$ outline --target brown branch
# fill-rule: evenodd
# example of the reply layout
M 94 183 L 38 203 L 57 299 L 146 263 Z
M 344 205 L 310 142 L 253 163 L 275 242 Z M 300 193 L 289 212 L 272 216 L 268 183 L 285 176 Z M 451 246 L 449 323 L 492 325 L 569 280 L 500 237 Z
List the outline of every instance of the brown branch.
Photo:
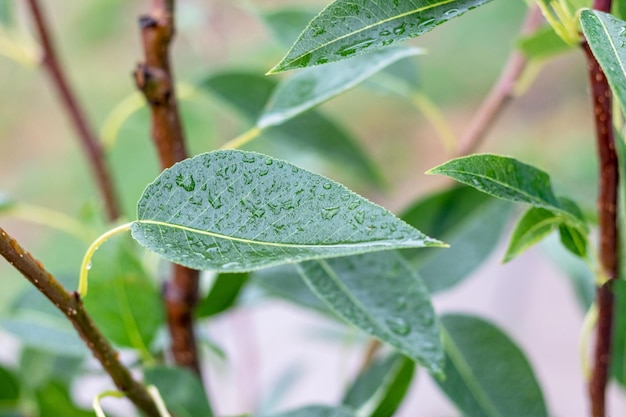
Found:
M 37 0 L 28 0 L 27 3 L 34 22 L 43 51 L 43 57 L 42 64 L 51 79 L 52 83 L 65 107 L 88 158 L 92 170 L 104 201 L 108 221 L 116 220 L 120 214 L 120 210 L 111 175 L 105 162 L 104 153 L 99 141 L 87 121 L 86 115 L 69 85 L 67 79 L 57 56 L 51 37 L 48 32 L 48 25 Z
M 167 168 L 187 157 L 182 126 L 180 119 L 174 86 L 174 79 L 169 60 L 169 47 L 175 31 L 174 24 L 174 0 L 153 0 L 150 14 L 142 16 L 139 20 L 145 58 L 144 62 L 139 64 L 134 73 L 137 86 L 143 93 L 150 106 L 152 122 L 152 135 L 163 169 Z M 197 303 L 199 272 L 174 264 L 171 279 L 164 288 L 164 296 L 172 345 L 172 353 L 176 363 L 193 371 L 200 377 L 200 364 L 193 324 L 193 309 Z
M 598 319 L 592 377 L 589 384 L 592 417 L 605 417 L 605 400 L 611 354 L 612 333 L 614 309 L 613 282 L 618 276 L 619 252 L 617 213 L 617 206 L 619 175 L 612 122 L 612 94 L 605 75 L 586 42 L 582 46 L 587 59 L 590 84 L 593 101 L 600 172 L 599 194 L 597 203 L 599 215 L 600 257 L 602 272 L 606 280 L 597 290 L 596 301 L 598 312 Z M 609 7 L 603 2 L 597 2 Z
M 513 89 L 517 81 L 523 72 L 527 65 L 527 58 L 520 52 L 514 49 L 509 56 L 499 78 L 492 88 L 483 102 L 477 110 L 460 140 L 459 156 L 467 155 L 475 151 L 483 140 L 488 130 L 507 105 L 513 99 Z M 521 34 L 529 34 L 535 31 L 540 25 L 543 19 L 539 8 L 535 5 L 529 9 L 524 22 L 520 31 Z
M 159 417 L 159 412 L 154 402 L 143 385 L 133 379 L 130 372 L 119 360 L 119 356 L 96 326 L 86 311 L 78 293 L 74 292 L 70 293 L 50 274 L 38 260 L 34 259 L 30 253 L 26 251 L 10 236 L 0 227 L 0 254 L 27 279 L 61 311 L 73 325 L 79 335 L 114 382 L 118 389 L 124 393 L 128 399 L 134 403 L 136 407 L 150 417 Z

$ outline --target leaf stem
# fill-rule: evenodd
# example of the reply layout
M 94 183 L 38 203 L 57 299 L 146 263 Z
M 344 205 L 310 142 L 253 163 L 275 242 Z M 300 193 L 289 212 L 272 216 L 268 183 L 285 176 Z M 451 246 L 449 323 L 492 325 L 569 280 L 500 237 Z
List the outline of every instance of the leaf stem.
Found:
M 79 277 L 78 294 L 83 298 L 87 295 L 88 283 L 88 273 L 91 267 L 91 260 L 96 250 L 106 241 L 112 237 L 120 234 L 129 231 L 133 223 L 134 222 L 127 223 L 114 228 L 108 231 L 96 239 L 88 248 L 85 254 L 81 265 Z
M 251 128 L 235 138 L 229 141 L 220 147 L 220 149 L 238 149 L 255 139 L 262 133 L 262 129 L 256 126 Z
M 60 310 L 72 324 L 79 335 L 121 392 L 122 391 L 136 407 L 149 417 L 161 417 L 157 406 L 145 387 L 133 379 L 129 369 L 120 362 L 119 355 L 97 327 L 85 309 L 80 295 L 76 292 L 69 292 L 46 270 L 41 262 L 33 258 L 33 256 L 19 245 L 17 241 L 0 228 L 0 255 L 3 257 Z
M 120 215 L 120 209 L 110 172 L 106 164 L 103 150 L 94 132 L 88 124 L 86 115 L 71 88 L 56 54 L 54 46 L 48 30 L 48 25 L 37 0 L 28 0 L 27 3 L 35 25 L 43 51 L 43 58 L 42 65 L 46 69 L 71 120 L 86 153 L 104 201 L 108 221 L 115 221 Z

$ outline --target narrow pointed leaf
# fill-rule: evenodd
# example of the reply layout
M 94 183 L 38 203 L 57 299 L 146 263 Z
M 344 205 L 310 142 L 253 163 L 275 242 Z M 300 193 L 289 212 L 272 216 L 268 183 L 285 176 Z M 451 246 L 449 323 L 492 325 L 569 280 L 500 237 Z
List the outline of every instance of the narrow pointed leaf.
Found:
M 446 290 L 461 282 L 486 260 L 500 239 L 510 216 L 511 203 L 493 198 L 470 187 L 458 186 L 451 189 L 436 193 L 418 201 L 404 212 L 400 217 L 408 223 L 429 235 L 438 236 L 451 246 L 444 251 L 433 248 L 403 251 L 402 253 L 418 271 L 431 293 Z
M 426 236 L 394 216 L 388 211 L 357 195 L 338 183 L 285 162 L 260 154 L 238 151 L 217 151 L 200 155 L 177 164 L 163 172 L 144 192 L 138 204 L 138 220 L 132 224 L 132 235 L 142 245 L 169 260 L 194 269 L 211 269 L 227 272 L 244 272 L 269 266 L 308 260 L 399 248 L 438 246 L 442 244 Z
M 360 415 L 366 415 L 370 417 L 388 417 L 393 415 L 402 402 L 412 382 L 415 369 L 415 363 L 405 356 L 395 353 L 384 359 L 373 362 L 354 382 L 347 391 L 342 403 L 358 411 Z
M 491 324 L 476 317 L 457 315 L 446 315 L 440 319 L 444 330 L 444 347 L 446 351 L 445 369 L 446 379 L 436 379 L 436 382 L 447 396 L 455 403 L 463 415 L 475 417 L 499 417 L 522 416 L 544 417 L 548 416 L 542 392 L 531 367 L 521 350 L 500 330 Z
M 397 252 L 391 251 L 317 261 L 306 262 L 298 265 L 302 277 L 314 292 L 338 315 L 348 322 L 366 333 L 387 343 L 436 374 L 440 373 L 443 354 L 439 338 L 439 328 L 427 289 L 421 279 Z
M 571 210 L 569 204 L 563 205 L 555 195 L 553 191 L 549 175 L 543 171 L 512 158 L 488 154 L 479 154 L 453 159 L 428 171 L 427 173 L 445 175 L 485 193 L 505 200 L 529 204 L 534 207 L 548 209 L 560 215 L 569 223 L 581 229 L 586 231 L 585 220 L 579 217 L 579 213 Z
M 270 415 L 269 417 L 356 417 L 354 411 L 346 407 L 317 406 L 308 406 L 303 408 Z
M 322 64 L 360 55 L 425 33 L 437 26 L 474 8 L 489 2 L 491 0 L 416 0 L 379 2 L 372 0 L 337 0 L 328 6 L 314 19 L 310 22 L 286 56 L 269 72 L 274 73 L 287 70 Z
M 609 14 L 597 11 L 587 10 L 582 10 L 580 17 L 581 24 L 586 39 L 594 55 L 598 61 L 604 72 L 614 93 L 617 97 L 623 112 L 626 112 L 626 22 L 623 21 Z
M 354 170 L 355 174 L 364 181 L 380 185 L 382 182 L 380 174 L 370 159 L 359 146 L 358 142 L 332 120 L 313 109 L 278 126 L 270 127 L 263 131 L 263 136 L 273 142 L 292 148 L 297 148 L 299 152 L 306 151 L 315 153 L 323 156 L 325 160 Z M 208 78 L 202 83 L 202 87 L 209 92 L 234 108 L 250 123 L 256 123 L 277 84 L 272 79 L 256 74 L 228 72 L 214 75 Z
M 518 46 L 521 51 L 528 59 L 535 60 L 544 60 L 569 51 L 575 49 L 575 46 L 567 43 L 557 34 L 551 26 L 546 26 L 532 34 L 522 37 L 518 42 Z
M 202 318 L 213 316 L 223 312 L 234 306 L 241 291 L 247 283 L 250 275 L 244 272 L 239 274 L 219 274 L 216 278 L 208 294 L 200 301 L 195 309 L 195 313 L 197 317 Z
M 274 92 L 265 110 L 256 124 L 261 128 L 280 124 L 307 110 L 312 108 L 356 86 L 383 69 L 398 60 L 423 53 L 422 49 L 407 47 L 393 47 L 371 53 L 367 56 L 358 57 L 349 61 L 339 62 L 326 66 L 306 69 L 289 78 L 280 84 Z
M 549 210 L 538 208 L 530 208 L 518 221 L 512 234 L 503 262 L 507 262 L 513 259 L 546 237 L 558 228 L 562 221 L 560 217 Z

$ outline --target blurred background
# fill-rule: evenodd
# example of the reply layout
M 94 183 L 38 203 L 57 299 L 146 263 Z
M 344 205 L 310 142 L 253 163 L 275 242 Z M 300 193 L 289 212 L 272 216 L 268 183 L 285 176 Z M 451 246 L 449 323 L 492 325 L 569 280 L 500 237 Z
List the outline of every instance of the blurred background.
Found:
M 202 331 L 224 351 L 225 359 L 209 352 L 205 372 L 217 414 L 232 415 L 258 409 L 272 411 L 312 403 L 332 403 L 340 399 L 343 389 L 360 364 L 364 348 L 364 337 L 306 310 L 280 300 L 263 297 L 252 287 L 237 309 L 207 322 Z M 434 297 L 437 312 L 470 312 L 489 319 L 506 331 L 525 351 L 544 390 L 551 416 L 587 416 L 586 390 L 579 357 L 579 334 L 584 313 L 567 275 L 553 263 L 554 241 L 533 249 L 507 265 L 500 265 L 508 231 L 488 262 L 463 283 Z M 99 217 L 98 194 L 73 131 L 43 71 L 0 55 L 0 190 L 2 198 L 49 208 L 84 220 Z M 594 213 L 597 175 L 592 120 L 583 55 L 576 51 L 543 63 L 526 92 L 511 103 L 489 132 L 479 151 L 509 155 L 550 172 L 557 193 L 573 197 L 587 212 Z M 274 146 L 269 138 L 260 138 L 250 149 L 266 152 L 327 175 L 397 213 L 419 198 L 449 183 L 443 178 L 423 175 L 426 170 L 453 157 L 428 119 L 412 103 L 363 85 L 321 106 L 319 110 L 351 134 L 382 173 L 385 185 L 380 188 L 325 162 L 324 153 L 304 153 L 294 148 Z M 527 8 L 523 0 L 494 1 L 409 42 L 427 49 L 429 54 L 413 58 L 420 91 L 439 107 L 455 136 L 459 137 L 499 74 L 516 39 Z M 63 64 L 94 127 L 102 132 L 114 108 L 136 91 L 131 73 L 142 57 L 137 18 L 150 7 L 149 1 L 95 0 L 88 2 L 43 2 Z M 328 1 L 273 1 L 179 0 L 177 15 L 178 30 L 172 57 L 176 76 L 184 91 L 214 74 L 236 70 L 263 75 L 285 54 L 292 39 L 277 41 L 260 16 L 285 7 L 309 7 L 314 13 L 322 9 Z M 121 190 L 126 217 L 131 218 L 142 190 L 159 172 L 149 135 L 148 111 L 141 109 L 123 121 L 108 154 Z M 211 93 L 198 90 L 180 102 L 191 154 L 213 150 L 252 126 Z M 7 215 L 0 217 L 0 224 L 56 274 L 65 277 L 73 287 L 86 244 L 52 229 Z M 441 395 L 425 373 L 420 371 L 400 416 L 451 417 L 459 414 Z M 8 310 L 28 283 L 5 264 L 0 262 L 0 312 Z M 20 342 L 0 327 L 0 362 L 14 364 Z M 25 42 L 32 41 L 32 27 L 19 1 L 15 1 L 18 16 L 10 34 Z M 73 393 L 85 405 L 108 381 L 94 378 Z M 625 412 L 622 393 L 612 387 L 613 416 Z

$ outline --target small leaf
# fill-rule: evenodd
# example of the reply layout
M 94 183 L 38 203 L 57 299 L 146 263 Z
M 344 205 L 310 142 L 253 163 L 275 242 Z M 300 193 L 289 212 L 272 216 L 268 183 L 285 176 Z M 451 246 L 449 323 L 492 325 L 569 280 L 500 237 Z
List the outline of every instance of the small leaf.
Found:
M 206 297 L 201 300 L 195 310 L 196 317 L 204 318 L 216 315 L 225 311 L 234 306 L 241 291 L 248 281 L 249 273 L 243 273 L 241 274 L 219 274 L 216 278 L 214 283 Z
M 441 246 L 440 242 L 430 238 L 395 217 L 388 211 L 353 193 L 340 184 L 287 163 L 260 154 L 238 151 L 217 151 L 200 155 L 177 164 L 163 172 L 145 191 L 138 204 L 138 220 L 132 224 L 132 235 L 141 245 L 169 260 L 194 269 L 211 269 L 227 272 L 244 272 L 265 267 L 308 260 L 408 247 Z
M 357 378 L 347 391 L 342 403 L 359 411 L 359 415 L 365 414 L 371 417 L 385 417 L 392 416 L 401 404 L 413 379 L 415 364 L 409 358 L 396 353 L 382 360 L 375 361 L 361 374 Z
M 582 10 L 580 17 L 581 24 L 586 39 L 593 53 L 604 72 L 614 93 L 617 97 L 623 112 L 626 112 L 626 22 L 606 13 L 590 10 Z
M 440 373 L 443 354 L 440 343 L 438 325 L 427 290 L 420 278 L 398 253 L 393 251 L 307 262 L 298 265 L 302 277 L 315 293 L 336 313 L 345 320 L 366 333 L 387 343 L 436 374 Z
M 352 169 L 356 175 L 364 181 L 378 185 L 382 183 L 381 175 L 370 159 L 363 151 L 356 140 L 334 122 L 319 112 L 313 109 L 278 126 L 270 127 L 263 132 L 263 136 L 276 143 L 292 149 L 297 149 L 298 154 L 304 151 L 314 152 L 330 162 L 339 165 L 344 169 Z M 256 123 L 276 86 L 276 82 L 269 78 L 256 74 L 228 72 L 214 75 L 206 79 L 202 84 L 203 88 L 233 107 L 250 123 Z
M 287 54 L 269 73 L 274 73 L 291 69 L 322 64 L 360 55 L 425 33 L 437 26 L 474 8 L 489 2 L 489 0 L 429 0 L 377 2 L 373 0 L 336 0 L 311 21 Z
M 355 413 L 351 409 L 344 407 L 316 406 L 307 406 L 307 407 L 271 415 L 268 417 L 356 417 Z
M 197 376 L 186 369 L 180 368 L 172 368 L 160 366 L 156 367 L 148 368 L 144 371 L 144 376 L 146 383 L 155 385 L 158 389 L 168 409 L 175 415 L 181 417 L 190 416 L 213 417 L 213 412 L 203 387 Z
M 510 216 L 511 203 L 493 198 L 470 187 L 458 186 L 421 199 L 404 212 L 401 217 L 406 222 L 429 235 L 437 236 L 449 243 L 451 247 L 444 251 L 433 248 L 427 248 L 420 250 L 408 250 L 401 252 L 418 270 L 420 275 L 431 293 L 446 290 L 461 282 L 486 260 L 491 252 L 495 249 Z
M 578 212 L 569 211 L 569 205 L 565 208 L 554 194 L 548 174 L 543 171 L 512 158 L 487 154 L 478 154 L 454 159 L 430 170 L 426 173 L 446 175 L 457 181 L 473 187 L 489 195 L 509 201 L 527 203 L 534 207 L 548 209 L 562 216 L 569 223 L 581 229 L 586 231 L 586 225 L 584 219 L 580 218 Z
M 530 208 L 518 221 L 510 240 L 503 262 L 507 262 L 513 259 L 543 239 L 554 231 L 563 223 L 560 217 L 549 210 L 538 208 Z
M 339 62 L 326 66 L 306 69 L 289 78 L 277 87 L 257 123 L 258 127 L 262 128 L 280 124 L 307 110 L 312 108 L 356 86 L 391 64 L 401 59 L 423 53 L 421 49 L 406 47 L 393 47 L 345 62 Z
M 444 333 L 444 347 L 446 351 L 445 372 L 446 378 L 435 380 L 442 390 L 456 405 L 463 415 L 498 417 L 521 416 L 547 417 L 548 415 L 541 390 L 534 374 L 526 358 L 519 348 L 508 337 L 492 324 L 475 317 L 456 315 L 447 315 L 441 318 L 442 326 L 446 329 Z M 497 366 L 504 363 L 507 366 Z
M 148 275 L 134 252 L 131 241 L 119 239 L 110 244 L 104 245 L 98 250 L 92 260 L 93 265 L 105 265 L 109 267 L 94 267 L 90 275 L 91 292 L 96 296 L 84 298 L 85 306 L 106 337 L 114 343 L 123 347 L 130 347 L 138 350 L 144 354 L 149 355 L 149 347 L 160 326 L 164 324 L 164 316 L 160 294 L 153 281 Z
M 522 37 L 518 42 L 518 46 L 522 53 L 530 60 L 542 60 L 550 58 L 565 52 L 573 50 L 576 47 L 567 43 L 557 34 L 551 26 L 546 26 L 527 36 Z

